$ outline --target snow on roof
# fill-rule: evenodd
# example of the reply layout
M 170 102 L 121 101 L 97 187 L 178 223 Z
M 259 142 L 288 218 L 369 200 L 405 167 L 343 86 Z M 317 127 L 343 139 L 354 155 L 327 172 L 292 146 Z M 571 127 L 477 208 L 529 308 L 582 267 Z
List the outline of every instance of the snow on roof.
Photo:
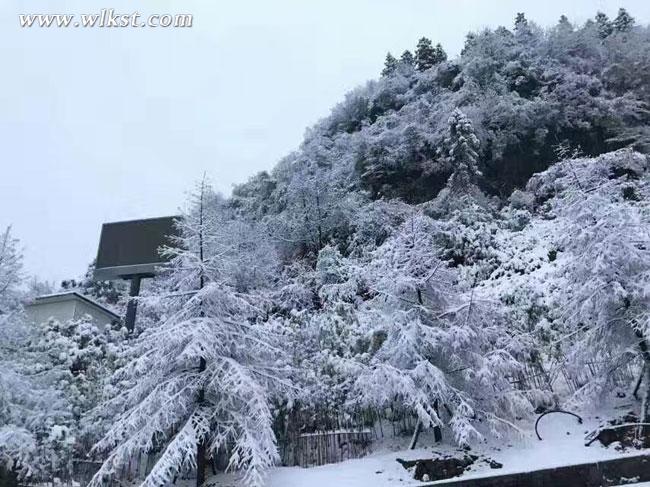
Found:
M 118 321 L 121 317 L 105 306 L 75 291 L 64 292 L 42 295 L 35 298 L 31 304 L 40 304 L 66 301 L 76 299 L 83 301 L 91 305 L 112 316 Z

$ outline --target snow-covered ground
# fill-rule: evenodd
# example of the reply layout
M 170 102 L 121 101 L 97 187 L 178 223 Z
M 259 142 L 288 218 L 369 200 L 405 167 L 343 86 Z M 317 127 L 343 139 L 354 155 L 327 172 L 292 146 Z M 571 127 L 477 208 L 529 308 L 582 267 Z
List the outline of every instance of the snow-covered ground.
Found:
M 585 463 L 627 455 L 638 455 L 640 450 L 619 451 L 612 445 L 607 449 L 595 441 L 590 447 L 585 447 L 585 434 L 593 430 L 604 420 L 617 416 L 626 411 L 625 406 L 615 411 L 585 416 L 583 424 L 579 424 L 574 417 L 561 414 L 546 415 L 540 422 L 539 430 L 543 440 L 538 440 L 534 434 L 533 423 L 528 424 L 529 431 L 526 436 L 503 441 L 501 446 L 496 446 L 498 442 L 485 443 L 479 448 L 474 448 L 471 453 L 486 456 L 504 465 L 502 469 L 493 469 L 485 462 L 478 460 L 462 478 L 467 478 L 527 471 L 573 464 Z M 381 487 L 422 485 L 419 481 L 413 480 L 412 475 L 397 462 L 396 458 L 407 459 L 431 458 L 439 454 L 458 452 L 457 448 L 450 445 L 427 446 L 432 442 L 426 435 L 417 450 L 405 450 L 405 445 L 387 444 L 377 445 L 375 452 L 364 458 L 312 468 L 283 467 L 272 470 L 267 480 L 267 487 Z M 210 485 L 222 487 L 234 487 L 238 485 L 236 478 L 226 475 L 218 475 L 210 479 Z M 445 481 L 439 481 L 443 486 Z

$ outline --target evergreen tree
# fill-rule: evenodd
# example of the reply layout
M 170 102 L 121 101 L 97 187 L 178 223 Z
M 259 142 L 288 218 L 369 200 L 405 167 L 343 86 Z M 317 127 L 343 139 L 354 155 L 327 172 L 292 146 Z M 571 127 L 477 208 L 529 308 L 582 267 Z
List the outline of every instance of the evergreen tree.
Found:
M 389 52 L 388 52 L 385 60 L 384 67 L 382 71 L 381 75 L 385 77 L 389 76 L 394 73 L 398 66 L 398 62 L 396 58 Z
M 433 57 L 433 61 L 434 65 L 440 64 L 441 63 L 447 60 L 447 55 L 440 43 L 437 43 L 434 49 Z
M 603 39 L 607 38 L 608 36 L 612 34 L 614 28 L 609 20 L 608 16 L 602 12 L 597 12 L 595 18 L 597 33 L 600 38 Z
M 477 164 L 478 160 L 479 140 L 475 133 L 471 122 L 461 110 L 456 108 L 448 119 L 448 136 L 445 140 L 446 157 L 451 166 L 453 171 L 447 183 L 450 195 L 455 196 L 469 193 L 472 187 L 476 185 L 477 179 L 480 175 Z
M 435 65 L 436 55 L 435 49 L 433 48 L 431 40 L 423 36 L 418 42 L 416 49 L 415 56 L 415 64 L 416 68 L 420 71 L 425 71 L 429 69 Z
M 561 15 L 557 25 L 558 30 L 563 33 L 569 33 L 573 31 L 573 26 L 566 15 Z
M 402 54 L 400 58 L 400 63 L 401 65 L 406 66 L 410 68 L 414 67 L 415 63 L 415 60 L 413 55 L 409 50 L 405 50 Z
M 533 39 L 533 31 L 531 28 L 531 26 L 526 18 L 524 13 L 517 13 L 514 24 L 514 35 L 520 42 L 527 43 Z
M 527 28 L 528 28 L 528 21 L 525 16 L 526 15 L 522 12 L 518 12 L 520 13 L 517 13 L 515 18 L 514 25 L 515 31 L 519 32 Z
M 461 51 L 461 56 L 468 54 L 471 49 L 476 46 L 477 38 L 476 34 L 472 32 L 469 32 L 466 36 L 463 48 Z
M 634 27 L 635 20 L 624 8 L 620 8 L 616 17 L 613 22 L 613 28 L 618 32 L 628 32 Z

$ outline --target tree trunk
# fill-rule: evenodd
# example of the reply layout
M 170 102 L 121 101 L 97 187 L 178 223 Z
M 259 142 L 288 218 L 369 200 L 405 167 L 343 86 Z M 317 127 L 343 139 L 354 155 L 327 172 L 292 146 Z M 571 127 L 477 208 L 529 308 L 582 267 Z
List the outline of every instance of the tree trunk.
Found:
M 635 332 L 637 337 L 640 339 L 638 344 L 644 363 L 644 369 L 643 376 L 644 388 L 643 399 L 639 419 L 639 423 L 650 423 L 650 348 L 646 339 L 642 332 L 638 328 Z M 638 432 L 644 443 L 646 445 L 650 443 L 650 432 L 648 426 L 639 426 Z
M 420 419 L 418 419 L 415 428 L 410 445 L 409 444 L 409 449 L 413 450 L 416 446 L 422 427 L 422 425 Z
M 201 487 L 205 481 L 206 455 L 206 439 L 202 437 L 197 445 L 197 468 L 196 487 Z M 199 369 L 202 373 L 206 368 L 206 362 L 204 358 L 200 359 Z M 200 406 L 204 401 L 204 391 L 202 388 L 199 392 L 198 402 Z
M 646 423 L 650 423 L 650 365 L 647 361 L 645 364 L 643 376 L 644 387 L 644 391 L 639 422 Z
M 422 429 L 422 424 L 420 419 L 418 419 L 416 425 L 409 447 L 411 450 L 415 449 L 420 434 Z M 435 425 L 433 429 L 434 433 L 434 441 L 438 442 L 442 441 L 442 434 L 440 425 Z M 439 404 L 438 400 L 434 400 L 434 407 L 439 417 Z
M 434 441 L 437 442 L 441 442 L 442 440 L 442 435 L 441 428 L 439 425 L 435 425 L 434 428 Z M 434 407 L 438 416 L 438 418 L 440 418 L 439 407 L 439 403 L 437 399 L 434 403 Z
M 644 424 L 638 427 L 638 436 L 641 440 L 643 447 L 650 447 L 650 428 L 647 423 L 650 423 L 650 363 L 646 362 L 644 369 L 644 377 L 645 387 L 639 418 L 639 422 Z
M 206 453 L 206 437 L 201 437 L 197 445 L 197 469 L 196 486 L 201 487 L 205 481 Z M 199 223 L 200 227 L 199 234 L 199 257 L 202 265 L 204 264 L 203 225 L 204 197 L 205 185 L 205 174 L 204 174 L 201 187 Z M 201 388 L 198 394 L 198 404 L 200 408 L 203 404 L 205 399 L 205 390 Z M 199 375 L 206 370 L 206 359 L 201 356 L 199 364 Z M 200 275 L 199 289 L 203 289 L 205 283 L 205 279 L 202 266 Z M 201 301 L 200 305 L 201 309 L 200 316 L 204 317 L 204 312 L 202 308 L 203 303 Z
M 6 469 L 4 466 L 0 465 L 0 487 L 19 487 L 18 476 L 15 471 Z
M 643 380 L 647 366 L 645 362 L 646 361 L 644 361 L 641 372 L 640 373 L 633 391 L 633 395 L 636 400 L 638 400 L 639 399 L 638 394 L 640 388 L 643 382 Z
M 205 480 L 206 454 L 206 447 L 205 440 L 201 440 L 197 446 L 197 469 L 196 486 L 200 487 L 204 484 Z

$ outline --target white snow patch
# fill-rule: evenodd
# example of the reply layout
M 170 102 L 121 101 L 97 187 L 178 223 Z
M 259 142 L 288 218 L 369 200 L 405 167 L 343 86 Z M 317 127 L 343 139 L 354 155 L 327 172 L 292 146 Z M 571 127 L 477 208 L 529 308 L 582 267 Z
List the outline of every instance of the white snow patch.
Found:
M 580 425 L 574 417 L 560 414 L 549 414 L 540 421 L 539 430 L 543 440 L 539 440 L 535 437 L 532 424 L 528 425 L 530 433 L 527 437 L 502 442 L 501 446 L 497 446 L 497 442 L 483 444 L 472 449 L 470 453 L 485 456 L 504 464 L 502 469 L 492 469 L 484 462 L 479 459 L 461 478 L 473 478 L 529 471 L 568 465 L 586 463 L 618 457 L 638 455 L 640 450 L 618 451 L 611 446 L 606 448 L 596 442 L 589 447 L 584 446 L 586 433 L 596 429 L 606 416 L 596 415 L 584 417 L 584 423 Z M 391 445 L 376 445 L 377 451 L 364 458 L 311 468 L 281 467 L 272 470 L 267 479 L 266 487 L 365 487 L 416 486 L 423 484 L 413 479 L 411 474 L 397 462 L 397 458 L 406 459 L 431 458 L 438 454 L 460 453 L 456 447 L 444 444 L 428 447 L 429 439 L 426 435 L 421 448 L 414 450 L 386 451 Z M 239 485 L 236 476 L 220 474 L 211 478 L 209 484 L 221 487 L 234 487 Z M 444 486 L 445 480 L 433 482 Z M 650 483 L 635 484 L 650 487 Z

